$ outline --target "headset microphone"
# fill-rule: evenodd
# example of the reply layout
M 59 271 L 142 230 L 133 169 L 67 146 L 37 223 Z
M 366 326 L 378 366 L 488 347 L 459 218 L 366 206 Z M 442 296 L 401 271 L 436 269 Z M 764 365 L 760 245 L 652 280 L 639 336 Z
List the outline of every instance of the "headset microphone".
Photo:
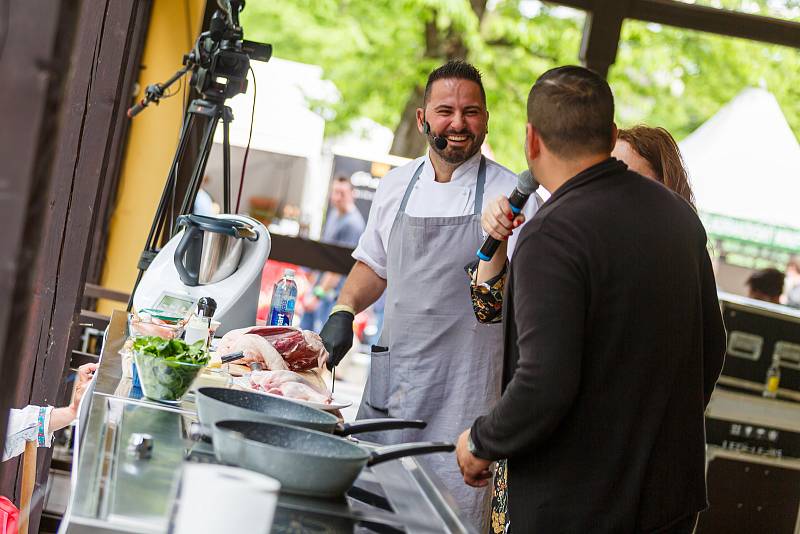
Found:
M 447 146 L 448 143 L 446 138 L 442 136 L 434 135 L 433 140 L 435 147 L 439 150 L 444 150 Z M 426 136 L 430 135 L 431 131 L 430 124 L 426 121 L 424 121 L 423 132 Z

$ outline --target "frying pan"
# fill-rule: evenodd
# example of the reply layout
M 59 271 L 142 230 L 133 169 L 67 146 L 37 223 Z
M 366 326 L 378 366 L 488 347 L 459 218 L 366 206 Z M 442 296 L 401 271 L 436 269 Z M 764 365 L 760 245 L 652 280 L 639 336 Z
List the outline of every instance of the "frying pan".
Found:
M 281 482 L 282 491 L 318 497 L 329 497 L 340 496 L 348 490 L 364 467 L 407 456 L 441 452 L 452 452 L 455 448 L 453 444 L 431 442 L 413 443 L 381 447 L 371 451 L 354 442 L 321 432 L 281 424 L 232 420 L 222 420 L 213 425 L 214 450 L 217 460 L 269 475 Z
M 268 396 L 254 392 L 212 387 L 205 387 L 197 389 L 196 402 L 200 423 L 210 429 L 217 422 L 223 420 L 233 420 L 256 421 L 271 423 L 281 423 L 344 436 L 362 432 L 407 428 L 425 428 L 426 422 L 390 418 L 370 419 L 349 423 L 341 423 L 337 417 L 330 413 L 303 405 L 284 398 Z

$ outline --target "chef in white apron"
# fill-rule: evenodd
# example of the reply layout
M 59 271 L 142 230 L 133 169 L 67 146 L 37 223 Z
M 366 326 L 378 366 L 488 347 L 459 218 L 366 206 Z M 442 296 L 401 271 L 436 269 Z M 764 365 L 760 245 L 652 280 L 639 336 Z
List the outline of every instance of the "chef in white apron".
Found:
M 375 301 L 386 290 L 384 329 L 379 342 L 373 349 L 369 376 L 358 417 L 395 417 L 426 420 L 428 428 L 375 433 L 362 438 L 387 444 L 414 441 L 455 441 L 461 431 L 499 399 L 502 364 L 502 333 L 500 324 L 478 324 L 470 300 L 469 281 L 463 267 L 474 259 L 484 237 L 480 223 L 480 212 L 489 199 L 508 195 L 518 182 L 514 173 L 481 155 L 480 150 L 487 131 L 488 117 L 479 72 L 466 62 L 451 62 L 431 72 L 426 89 L 424 109 L 417 109 L 419 130 L 427 137 L 430 148 L 428 154 L 388 173 L 382 178 L 371 208 L 367 227 L 353 255 L 357 261 L 321 334 L 330 355 L 329 366 L 337 364 L 352 345 L 352 317 Z M 486 530 L 491 496 L 488 488 L 476 489 L 465 485 L 453 456 L 440 454 L 424 458 L 478 529 Z M 537 207 L 533 202 L 525 211 L 528 221 Z

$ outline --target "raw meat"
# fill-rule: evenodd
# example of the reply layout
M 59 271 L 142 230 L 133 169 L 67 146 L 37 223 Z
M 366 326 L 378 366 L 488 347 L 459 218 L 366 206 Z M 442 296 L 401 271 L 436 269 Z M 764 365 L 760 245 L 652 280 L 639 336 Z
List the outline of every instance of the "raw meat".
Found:
M 248 332 L 252 327 L 243 328 L 232 330 L 223 335 L 216 349 L 217 354 L 224 355 L 236 352 L 237 349 L 233 349 L 234 344 L 240 337 Z
M 251 334 L 242 334 L 229 341 L 224 353 L 220 354 L 226 354 L 239 351 L 243 351 L 244 357 L 230 363 L 241 363 L 248 364 L 252 362 L 260 362 L 269 370 L 284 370 L 288 367 L 280 354 L 270 343 L 260 336 Z
M 287 370 L 280 370 L 276 371 L 258 371 L 250 373 L 251 386 L 255 389 L 260 389 L 264 391 L 274 388 L 280 387 L 282 384 L 290 382 L 298 382 L 309 386 L 321 393 L 323 393 L 310 382 L 297 373 Z
M 330 396 L 323 395 L 308 385 L 298 382 L 285 382 L 279 386 L 267 390 L 268 393 L 284 396 L 288 398 L 308 401 L 326 404 L 330 404 L 331 400 Z
M 266 326 L 264 327 L 253 327 L 248 330 L 248 334 L 259 335 L 273 345 L 287 363 L 289 369 L 295 371 L 304 371 L 320 367 L 327 355 L 326 351 L 319 336 L 313 332 L 290 327 L 274 326 Z

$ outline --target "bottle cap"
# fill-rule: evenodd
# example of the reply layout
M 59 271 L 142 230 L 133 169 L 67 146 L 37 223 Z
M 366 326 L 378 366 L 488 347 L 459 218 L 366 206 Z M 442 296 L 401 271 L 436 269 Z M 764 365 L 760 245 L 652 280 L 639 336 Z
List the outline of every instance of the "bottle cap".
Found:
M 198 315 L 204 317 L 213 317 L 217 307 L 217 303 L 213 298 L 209 297 L 201 297 L 197 303 Z
M 289 277 L 294 277 L 295 275 L 295 270 L 290 268 L 286 268 L 284 272 L 284 276 Z

